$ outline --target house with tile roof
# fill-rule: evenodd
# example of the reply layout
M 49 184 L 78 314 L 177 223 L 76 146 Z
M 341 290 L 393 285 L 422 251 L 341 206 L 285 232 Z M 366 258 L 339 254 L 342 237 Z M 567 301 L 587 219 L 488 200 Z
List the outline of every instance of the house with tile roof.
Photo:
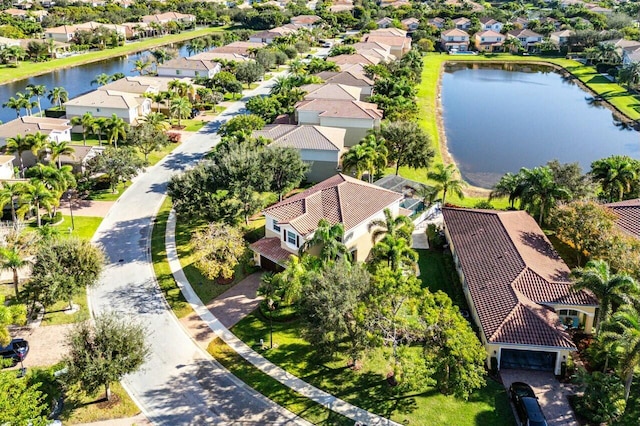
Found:
M 401 23 L 404 29 L 409 32 L 412 32 L 418 29 L 420 22 L 417 18 L 408 18 L 401 21 Z
M 460 30 L 466 31 L 467 30 L 471 27 L 471 20 L 465 17 L 458 17 L 460 18 L 456 18 L 452 21 L 455 27 L 456 28 Z
M 118 117 L 122 118 L 127 124 L 136 124 L 138 119 L 148 114 L 151 110 L 151 100 L 137 94 L 107 90 L 96 90 L 75 98 L 63 104 L 66 110 L 66 116 L 70 119 L 77 116 L 81 116 L 88 112 L 95 117 L 109 118 L 114 114 Z
M 454 28 L 454 29 L 447 30 L 442 32 L 440 42 L 443 49 L 447 51 L 467 51 L 469 46 L 470 38 L 469 34 L 462 30 Z
M 341 67 L 346 66 L 346 68 L 352 65 L 359 64 L 364 66 L 369 65 L 376 65 L 382 62 L 381 58 L 377 56 L 360 53 L 354 54 L 344 54 L 332 57 L 330 57 L 330 61 L 335 63 Z
M 23 116 L 0 125 L 0 146 L 6 146 L 6 138 L 12 138 L 18 135 L 25 136 L 31 134 L 40 133 L 47 136 L 49 140 L 58 142 L 67 141 L 71 141 L 71 131 L 72 127 L 69 119 L 52 118 L 35 116 Z
M 331 71 L 327 71 L 315 74 L 326 83 L 337 84 L 341 84 L 347 86 L 353 86 L 361 89 L 361 96 L 360 100 L 365 100 L 373 94 L 374 81 L 366 76 L 362 65 L 354 65 L 348 68 L 344 68 L 339 72 Z
M 438 29 L 440 29 L 444 28 L 446 21 L 444 18 L 438 17 L 434 17 L 436 18 L 429 19 L 428 22 L 429 24 Z
M 166 24 L 170 22 L 178 22 L 184 25 L 189 25 L 194 24 L 196 19 L 195 15 L 189 14 L 184 14 L 177 12 L 170 11 L 172 12 L 167 12 L 158 14 L 148 15 L 142 16 L 142 22 L 149 24 L 153 23 L 160 24 Z
M 562 365 L 576 348 L 566 328 L 581 328 L 587 333 L 591 333 L 598 301 L 590 292 L 573 290 L 569 270 L 533 218 L 523 211 L 504 211 L 451 208 L 443 208 L 444 230 L 473 320 L 478 326 L 481 340 L 487 352 L 487 366 L 494 364 L 501 368 L 510 368 L 542 370 L 560 374 Z
M 376 104 L 353 100 L 311 99 L 309 100 L 302 100 L 295 105 L 295 117 L 298 124 L 306 124 L 340 128 L 346 130 L 344 145 L 350 147 L 360 142 L 371 130 L 379 128 L 383 113 Z
M 377 43 L 384 44 L 390 46 L 390 53 L 393 54 L 396 58 L 400 58 L 411 50 L 411 38 L 407 36 L 407 31 L 392 27 L 387 28 L 381 28 L 370 32 L 362 37 L 362 42 Z
M 562 30 L 560 31 L 552 32 L 549 37 L 550 41 L 555 44 L 559 46 L 564 46 L 569 43 L 571 38 L 575 33 L 573 30 Z
M 271 44 L 276 38 L 295 34 L 299 31 L 301 27 L 293 24 L 287 24 L 282 26 L 252 34 L 249 38 L 250 42 Z
M 519 40 L 522 46 L 526 50 L 530 50 L 534 48 L 544 40 L 542 35 L 528 29 L 516 29 L 507 32 L 507 37 L 512 38 Z
M 636 238 L 640 239 L 640 199 L 636 199 L 628 200 L 606 204 L 604 205 L 612 210 L 617 216 L 616 224 L 623 232 Z
M 505 35 L 495 31 L 491 30 L 487 30 L 478 32 L 474 35 L 475 45 L 476 49 L 481 52 L 491 52 L 502 51 L 502 47 L 505 39 Z
M 320 220 L 325 218 L 331 225 L 341 223 L 344 227 L 344 243 L 355 261 L 365 261 L 373 245 L 368 225 L 371 221 L 384 218 L 384 209 L 389 209 L 394 216 L 398 215 L 403 195 L 342 174 L 337 174 L 300 193 L 285 199 L 263 210 L 266 221 L 264 238 L 250 245 L 256 263 L 266 270 L 276 270 L 282 267 L 291 255 L 296 255 L 305 242 L 312 238 Z M 316 255 L 319 251 L 320 247 L 312 247 L 309 252 Z
M 486 31 L 491 30 L 497 32 L 501 32 L 504 25 L 503 23 L 494 19 L 490 18 L 482 18 L 480 19 L 481 29 Z
M 210 78 L 221 71 L 221 63 L 200 59 L 180 57 L 158 64 L 156 68 L 158 76 L 163 77 L 178 77 L 176 78 L 189 77 L 193 78 L 202 77 Z
M 295 25 L 309 29 L 312 29 L 322 25 L 323 20 L 319 16 L 313 15 L 299 15 L 291 18 L 290 22 Z
M 310 166 L 305 178 L 309 182 L 320 182 L 337 174 L 340 169 L 340 159 L 345 150 L 344 141 L 346 130 L 337 128 L 308 125 L 273 124 L 253 132 L 252 136 L 256 138 L 262 137 L 273 141 L 266 147 L 284 147 L 296 149 L 300 154 L 302 160 Z
M 378 28 L 387 28 L 393 25 L 393 19 L 392 19 L 388 17 L 384 17 L 376 21 L 376 24 Z
M 360 100 L 362 91 L 359 87 L 328 83 L 324 84 L 320 83 L 318 84 L 312 84 L 301 86 L 300 90 L 306 93 L 303 99 L 307 100 L 314 99 L 326 99 L 349 100 Z

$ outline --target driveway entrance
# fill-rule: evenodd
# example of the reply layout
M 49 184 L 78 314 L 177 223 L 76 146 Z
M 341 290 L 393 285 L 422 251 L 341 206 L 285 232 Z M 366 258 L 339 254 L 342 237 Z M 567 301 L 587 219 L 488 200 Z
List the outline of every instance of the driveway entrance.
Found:
M 531 386 L 538 398 L 539 403 L 550 426 L 578 426 L 572 409 L 566 396 L 574 393 L 572 385 L 563 384 L 558 381 L 552 373 L 548 372 L 524 370 L 503 369 L 499 371 L 504 385 L 507 390 L 513 382 L 524 382 Z

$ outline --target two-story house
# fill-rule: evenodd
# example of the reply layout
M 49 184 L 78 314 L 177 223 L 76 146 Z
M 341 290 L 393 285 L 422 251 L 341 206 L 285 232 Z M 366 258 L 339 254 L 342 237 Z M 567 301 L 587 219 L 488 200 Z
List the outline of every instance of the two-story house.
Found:
M 390 46 L 390 53 L 399 59 L 411 50 L 411 38 L 407 36 L 407 32 L 403 30 L 395 28 L 385 28 L 372 31 L 368 34 L 365 34 L 362 38 L 362 42 L 379 43 Z
M 179 58 L 173 59 L 157 65 L 157 75 L 161 77 L 174 77 L 178 78 L 187 77 L 193 78 L 202 77 L 211 78 L 221 70 L 221 63 L 206 60 L 181 57 Z
M 342 174 L 338 174 L 304 191 L 267 208 L 263 212 L 266 221 L 264 238 L 250 245 L 256 264 L 267 270 L 279 270 L 292 255 L 297 255 L 304 243 L 312 238 L 320 220 L 325 219 L 332 224 L 342 223 L 344 230 L 344 243 L 355 261 L 361 262 L 366 260 L 373 245 L 368 226 L 371 221 L 384 218 L 384 209 L 389 209 L 394 216 L 398 215 L 403 195 Z M 319 251 L 320 247 L 312 247 L 309 252 L 316 255 Z
M 428 21 L 429 24 L 438 29 L 440 29 L 444 28 L 446 21 L 444 18 L 438 17 L 436 17 L 429 20 Z
M 420 25 L 420 21 L 416 18 L 408 18 L 401 21 L 401 24 L 406 31 L 411 32 L 416 31 Z
M 146 116 L 151 110 L 151 100 L 143 96 L 130 93 L 107 90 L 96 90 L 75 98 L 63 104 L 65 108 L 67 117 L 72 118 L 77 116 L 81 116 L 88 112 L 95 117 L 109 118 L 114 114 L 118 117 L 123 119 L 127 124 L 135 124 L 139 118 Z
M 469 34 L 462 30 L 456 28 L 448 30 L 441 32 L 441 44 L 443 49 L 450 52 L 455 51 L 467 51 L 469 46 L 470 37 Z
M 318 99 L 311 99 L 298 102 L 295 106 L 295 117 L 298 124 L 307 124 L 341 128 L 346 130 L 344 146 L 350 147 L 357 144 L 372 130 L 379 128 L 383 113 L 376 104 L 352 100 Z
M 550 41 L 558 46 L 566 46 L 570 42 L 570 38 L 576 33 L 572 30 L 564 30 L 560 31 L 552 32 L 549 37 Z
M 598 301 L 590 291 L 574 289 L 570 276 L 571 271 L 556 252 L 548 239 L 532 217 L 523 211 L 504 211 L 448 208 L 444 207 L 443 212 L 445 233 L 472 317 L 479 329 L 479 335 L 487 353 L 487 367 L 540 370 L 560 374 L 570 355 L 576 349 L 567 328 L 580 329 L 587 333 L 592 332 Z
M 336 84 L 340 84 L 348 86 L 360 87 L 361 93 L 360 101 L 364 101 L 373 94 L 374 81 L 365 75 L 362 65 L 355 65 L 348 68 L 340 68 L 343 70 L 339 72 L 327 71 L 315 74 L 326 83 Z
M 528 51 L 533 49 L 544 40 L 542 35 L 528 29 L 518 29 L 507 32 L 507 37 L 518 39 L 524 49 Z
M 504 25 L 503 23 L 492 18 L 481 18 L 480 20 L 481 26 L 481 30 L 487 31 L 490 30 L 497 32 L 501 32 Z
M 456 18 L 452 21 L 456 29 L 462 30 L 464 31 L 468 30 L 471 26 L 471 20 L 465 17 L 459 17 L 461 18 Z
M 487 30 L 476 33 L 474 36 L 475 43 L 474 43 L 477 50 L 483 52 L 492 52 L 501 51 L 505 39 L 505 35 L 495 31 L 491 30 Z

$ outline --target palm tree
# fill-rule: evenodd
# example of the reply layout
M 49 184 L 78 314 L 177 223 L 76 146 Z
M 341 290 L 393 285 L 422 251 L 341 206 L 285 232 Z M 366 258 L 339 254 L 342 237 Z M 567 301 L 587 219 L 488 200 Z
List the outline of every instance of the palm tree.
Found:
M 600 329 L 600 325 L 605 323 L 609 320 L 610 312 L 613 307 L 622 305 L 626 300 L 628 296 L 637 295 L 639 291 L 638 285 L 633 278 L 627 275 L 621 274 L 612 275 L 608 263 L 602 260 L 591 260 L 586 264 L 584 268 L 579 268 L 572 271 L 572 276 L 577 279 L 573 287 L 577 290 L 586 289 L 592 292 L 599 300 L 599 309 L 596 324 L 596 330 Z
M 623 66 L 618 75 L 618 81 L 622 84 L 627 86 L 627 88 L 632 89 L 636 87 L 640 82 L 640 62 L 635 62 L 635 61 Z
M 165 93 L 163 92 L 159 92 L 155 93 L 145 93 L 144 96 L 150 99 L 156 104 L 157 108 L 157 113 L 160 113 L 160 108 L 162 103 L 164 103 L 165 97 Z
M 57 104 L 60 109 L 62 109 L 62 103 L 68 101 L 68 92 L 62 87 L 55 87 L 49 91 L 47 97 L 53 104 Z
M 361 179 L 364 172 L 368 171 L 370 176 L 372 174 L 371 170 L 372 170 L 375 157 L 375 151 L 370 147 L 362 144 L 358 144 L 353 146 L 341 156 L 342 167 L 345 172 L 352 172 L 357 179 Z
M 4 181 L 6 182 L 2 182 L 2 188 L 0 188 L 0 205 L 5 206 L 8 204 L 10 205 L 13 224 L 17 223 L 16 205 L 19 201 L 19 197 L 23 194 L 25 188 L 23 182 L 8 182 Z
M 97 75 L 94 80 L 91 81 L 91 85 L 96 84 L 99 86 L 101 86 L 105 85 L 111 81 L 111 77 L 107 74 L 106 73 L 102 73 L 98 75 Z
M 187 46 L 187 50 L 189 57 L 193 54 L 197 54 L 205 48 L 203 40 L 199 39 L 193 39 Z
M 5 48 L 2 52 L 4 57 L 14 60 L 14 66 L 17 67 L 19 60 L 24 59 L 27 55 L 26 50 L 19 46 L 10 46 Z
M 273 273 L 264 273 L 261 278 L 261 284 L 257 290 L 257 294 L 263 297 L 267 304 L 270 313 L 269 317 L 270 323 L 270 348 L 273 348 L 273 330 L 272 311 L 276 308 L 276 304 L 278 300 L 278 282 Z
M 47 92 L 46 87 L 45 85 L 39 85 L 29 84 L 26 88 L 27 92 L 29 95 L 29 97 L 36 97 L 37 101 L 38 112 L 40 113 L 42 112 L 41 107 L 41 97 L 45 96 Z
M 192 105 L 187 98 L 183 97 L 179 97 L 172 101 L 170 112 L 173 117 L 177 117 L 178 121 L 178 125 L 180 128 L 182 119 L 188 117 L 192 109 Z
M 25 259 L 16 247 L 5 247 L 0 249 L 0 270 L 8 270 L 12 271 L 14 288 L 16 298 L 18 298 L 19 292 L 19 281 L 18 270 L 30 263 Z
M 270 95 L 281 94 L 290 91 L 294 86 L 294 82 L 293 77 L 281 76 L 276 78 L 274 84 L 269 91 Z
M 424 205 L 427 207 L 431 206 L 434 202 L 437 196 L 442 189 L 442 187 L 438 185 L 432 186 L 426 185 L 421 183 L 416 190 L 415 195 L 421 198 Z
M 126 139 L 126 133 L 128 129 L 128 126 L 126 122 L 115 114 L 114 114 L 109 118 L 105 120 L 105 126 L 107 129 L 108 142 L 114 145 L 115 148 L 117 148 L 117 142 L 119 138 Z
M 515 201 L 520 197 L 521 183 L 521 176 L 510 173 L 506 173 L 494 186 L 489 196 L 489 202 L 493 199 L 507 196 L 511 207 L 513 210 Z
M 408 216 L 399 215 L 394 218 L 391 212 L 388 208 L 383 209 L 384 219 L 375 219 L 368 224 L 368 230 L 371 234 L 372 240 L 374 244 L 380 241 L 384 236 L 389 235 L 394 238 L 404 238 L 411 244 L 412 234 L 415 226 Z
M 22 195 L 21 199 L 24 203 L 20 210 L 22 214 L 35 209 L 37 221 L 37 226 L 41 227 L 41 220 L 40 209 L 43 208 L 50 212 L 56 201 L 54 196 L 46 187 L 43 182 L 38 181 L 34 181 L 28 184 L 25 184 L 25 189 Z
M 37 106 L 37 102 L 32 102 L 29 94 L 19 93 L 16 94 L 18 101 L 26 111 L 27 116 L 31 116 L 32 114 L 32 108 L 36 106 Z
M 110 77 L 110 81 L 116 81 L 125 78 L 126 76 L 125 74 L 121 72 L 119 72 L 112 74 Z
M 9 152 L 17 154 L 19 159 L 20 165 L 20 172 L 24 177 L 24 169 L 23 158 L 22 154 L 27 151 L 31 150 L 31 147 L 27 138 L 19 134 L 18 134 L 12 138 L 7 138 L 6 148 Z
M 57 166 L 59 170 L 62 166 L 61 165 L 61 156 L 67 156 L 74 157 L 75 149 L 70 146 L 68 142 L 64 141 L 56 142 L 58 141 L 51 141 L 47 144 L 47 148 L 50 154 L 50 161 L 55 163 L 57 159 Z
M 603 63 L 613 65 L 619 64 L 621 60 L 620 54 L 619 54 L 615 45 L 611 43 L 599 43 L 595 48 L 595 59 Z
M 640 366 L 640 310 L 637 303 L 620 306 L 619 310 L 614 313 L 611 319 L 611 322 L 605 325 L 605 330 L 600 337 L 605 346 L 611 348 L 618 360 L 618 368 L 622 377 L 625 382 L 625 401 L 629 398 L 632 383 L 635 369 Z
M 372 183 L 375 176 L 387 166 L 389 152 L 384 139 L 378 137 L 373 133 L 366 136 L 360 143 L 362 145 L 369 148 L 373 151 L 373 156 L 370 173 L 369 174 L 369 183 Z
M 276 277 L 282 288 L 282 298 L 284 303 L 291 304 L 300 299 L 303 288 L 309 280 L 308 256 L 304 255 L 300 256 L 291 255 L 286 263 L 285 270 L 276 275 Z
M 305 63 L 298 59 L 294 60 L 289 63 L 289 71 L 292 75 L 296 76 L 298 75 L 302 75 L 306 73 L 306 67 Z
M 464 198 L 463 188 L 467 185 L 465 182 L 457 178 L 457 171 L 454 164 L 445 165 L 440 163 L 436 165 L 436 170 L 427 173 L 428 178 L 438 183 L 441 187 L 443 192 L 442 201 L 442 205 L 445 205 L 447 192 L 451 191 L 459 197 Z
M 96 137 L 97 135 L 99 142 L 99 146 L 102 146 L 102 136 L 104 133 L 107 127 L 106 123 L 106 119 L 101 117 L 102 118 L 95 118 L 91 124 L 91 130 Z
M 145 60 L 139 59 L 134 62 L 134 71 L 138 72 L 140 76 L 141 76 L 145 73 L 147 69 L 151 64 L 151 63 Z
M 625 193 L 630 191 L 634 182 L 637 181 L 639 172 L 635 166 L 633 161 L 630 157 L 617 155 L 595 161 L 591 164 L 591 174 L 594 180 L 600 183 L 603 191 L 608 197 L 609 201 L 613 201 L 616 199 L 620 202 L 624 197 Z
M 161 130 L 167 130 L 167 120 L 165 115 L 161 113 L 157 112 L 152 112 L 143 117 L 139 120 L 142 122 L 151 125 L 154 129 Z
M 154 58 L 157 64 L 162 64 L 166 61 L 172 59 L 174 56 L 171 51 L 168 50 L 164 48 L 160 48 L 151 51 L 151 54 Z
M 301 255 L 310 248 L 316 246 L 321 246 L 320 253 L 320 258 L 324 261 L 334 260 L 341 256 L 348 257 L 348 250 L 343 242 L 344 238 L 344 226 L 340 223 L 332 225 L 324 218 L 320 220 L 312 238 L 308 240 L 300 247 L 299 252 Z
M 542 226 L 545 213 L 559 200 L 568 199 L 570 195 L 569 191 L 564 187 L 556 183 L 553 173 L 549 167 L 536 167 L 530 170 L 525 168 L 521 169 L 520 173 L 521 177 L 520 187 L 522 204 L 530 210 L 538 209 L 539 218 L 538 223 Z
M 388 266 L 394 270 L 415 269 L 417 264 L 418 256 L 417 252 L 411 248 L 410 242 L 406 239 L 401 237 L 395 237 L 388 234 L 372 248 L 371 255 L 374 262 L 386 261 Z
M 63 194 L 65 192 L 71 187 L 75 187 L 76 182 L 71 165 L 66 165 L 59 168 L 44 165 L 39 163 L 34 167 L 30 168 L 27 172 L 27 176 L 31 178 L 31 182 L 42 182 L 46 188 L 52 193 L 57 203 Z M 54 215 L 55 213 L 55 205 L 54 203 Z
M 30 150 L 33 154 L 35 156 L 40 160 L 41 160 L 44 149 L 49 140 L 47 135 L 43 134 L 39 131 L 34 134 L 30 134 L 26 136 L 26 143 Z
M 17 118 L 20 118 L 21 114 L 21 110 L 24 106 L 24 100 L 19 98 L 10 97 L 6 102 L 1 105 L 4 107 L 14 109 L 16 112 Z
M 93 116 L 90 112 L 87 112 L 81 116 L 77 116 L 72 118 L 71 123 L 74 125 L 81 125 L 83 129 L 82 133 L 83 135 L 83 142 L 86 147 L 86 142 L 87 134 L 92 131 L 95 120 Z

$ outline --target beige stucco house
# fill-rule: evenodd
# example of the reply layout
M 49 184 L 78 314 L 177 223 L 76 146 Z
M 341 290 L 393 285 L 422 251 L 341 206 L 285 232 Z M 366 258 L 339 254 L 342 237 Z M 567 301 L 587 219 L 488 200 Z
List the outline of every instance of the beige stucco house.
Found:
M 350 67 L 342 69 L 340 72 L 327 71 L 315 74 L 326 83 L 337 84 L 358 87 L 361 89 L 361 95 L 360 100 L 364 101 L 373 94 L 374 81 L 366 76 L 362 65 L 354 65 Z
M 298 124 L 307 124 L 341 128 L 346 130 L 345 141 L 345 146 L 350 147 L 360 142 L 371 130 L 379 128 L 383 113 L 376 104 L 359 101 L 349 100 L 311 99 L 298 102 L 295 106 L 295 117 Z
M 395 28 L 385 28 L 372 31 L 368 34 L 365 34 L 362 38 L 362 42 L 381 43 L 390 46 L 390 53 L 394 55 L 396 58 L 400 58 L 411 50 L 411 38 L 407 36 L 407 32 L 403 30 Z
M 598 302 L 590 292 L 573 290 L 570 272 L 534 219 L 523 211 L 507 211 L 443 208 L 444 229 L 473 319 L 479 329 L 480 338 L 487 351 L 487 366 L 494 364 L 499 368 L 512 368 L 550 371 L 557 375 L 561 373 L 562 365 L 576 348 L 568 332 L 567 328 L 581 328 L 587 333 L 591 332 Z
M 138 118 L 145 116 L 151 111 L 151 100 L 142 96 L 130 93 L 107 90 L 96 90 L 73 99 L 63 104 L 66 110 L 66 116 L 70 119 L 77 116 L 81 116 L 88 112 L 95 117 L 100 117 L 109 118 L 114 114 L 118 117 L 122 118 L 126 123 L 131 124 L 137 123 Z
M 263 268 L 273 270 L 283 266 L 291 255 L 296 255 L 305 242 L 312 238 L 320 220 L 326 218 L 331 224 L 342 223 L 344 227 L 344 243 L 355 261 L 362 262 L 367 258 L 373 245 L 368 225 L 371 221 L 384 218 L 383 210 L 388 208 L 394 216 L 398 215 L 403 195 L 341 174 L 338 174 L 304 191 L 263 210 L 266 221 L 264 238 L 252 244 L 250 248 L 254 253 L 255 263 Z M 315 254 L 319 251 L 319 247 L 312 247 L 310 253 Z
M 340 84 L 324 83 L 326 84 L 312 84 L 301 86 L 300 89 L 307 94 L 304 97 L 305 100 L 318 99 L 353 100 L 362 100 L 362 88 L 359 87 Z
M 201 77 L 211 78 L 221 70 L 221 66 L 220 63 L 207 60 L 182 57 L 170 60 L 158 65 L 156 69 L 158 77 L 173 77 L 177 78 L 190 77 L 192 78 Z
M 337 128 L 307 125 L 274 124 L 253 132 L 253 137 L 263 137 L 272 141 L 267 147 L 284 147 L 293 148 L 299 151 L 302 160 L 310 166 L 306 176 L 307 182 L 320 182 L 337 174 L 340 169 L 340 162 L 341 156 L 344 151 L 344 141 L 346 130 Z
M 459 29 L 456 28 L 448 30 L 442 32 L 440 41 L 442 46 L 444 50 L 449 51 L 467 51 L 469 46 L 470 38 L 469 33 Z
M 484 52 L 488 52 L 501 51 L 505 39 L 505 35 L 495 31 L 491 30 L 487 30 L 479 32 L 474 35 L 475 46 L 478 51 Z

